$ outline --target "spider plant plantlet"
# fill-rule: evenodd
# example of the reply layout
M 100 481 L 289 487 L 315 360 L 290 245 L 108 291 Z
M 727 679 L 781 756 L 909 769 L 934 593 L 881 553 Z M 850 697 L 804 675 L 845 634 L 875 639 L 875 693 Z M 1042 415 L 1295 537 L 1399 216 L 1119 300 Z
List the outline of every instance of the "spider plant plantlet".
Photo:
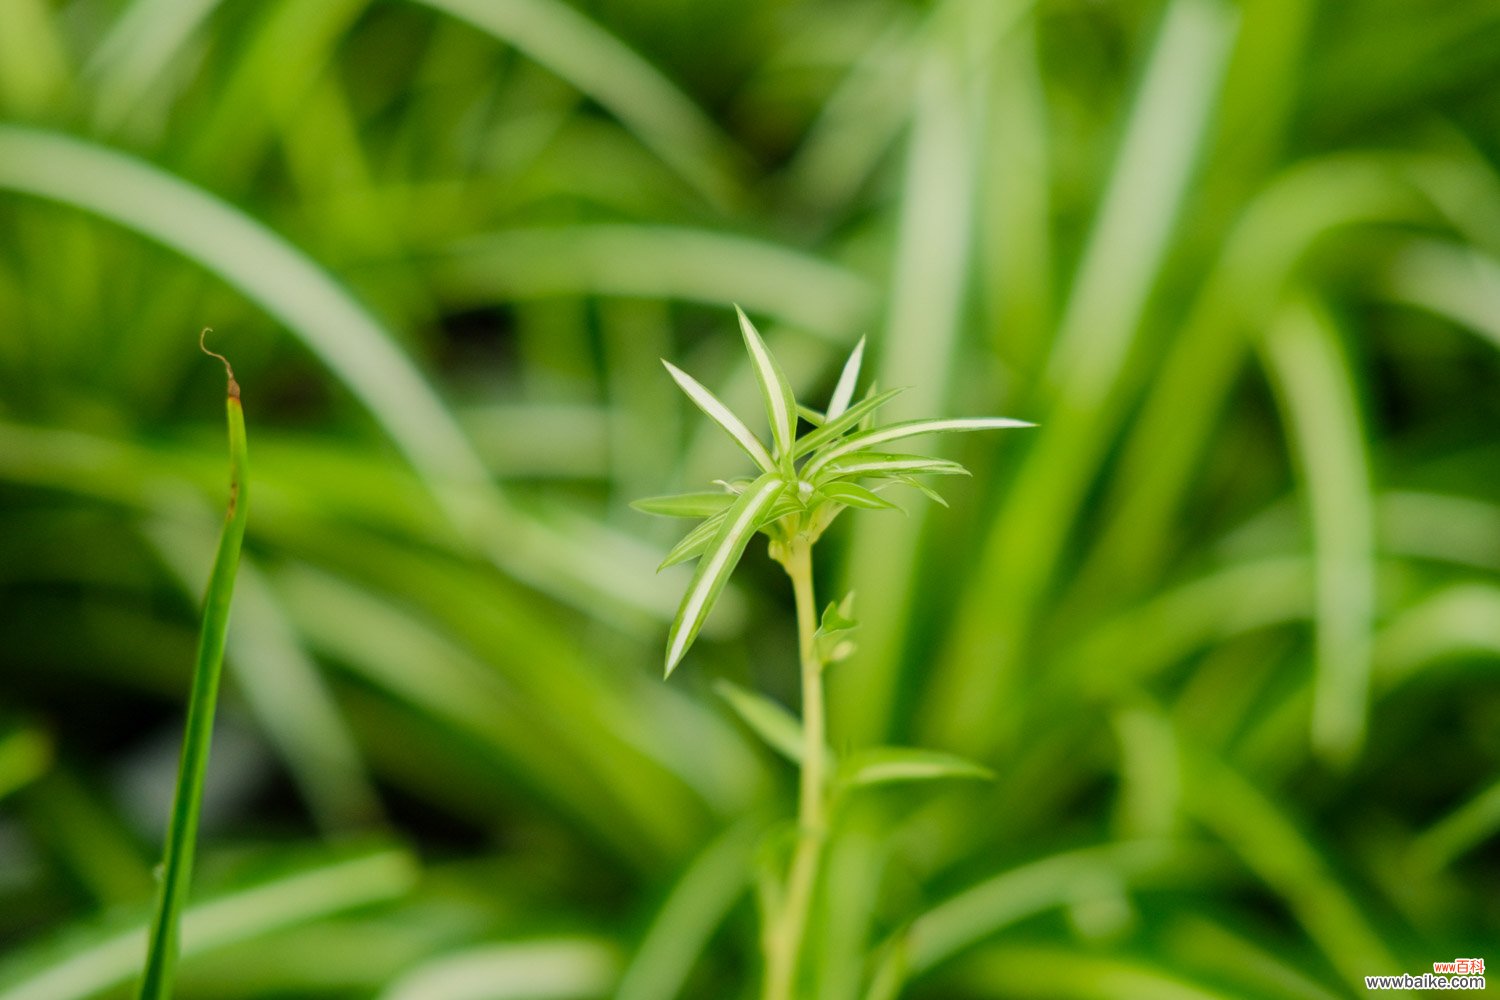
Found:
M 227 379 L 226 401 L 230 460 L 229 501 L 205 598 L 178 776 L 166 840 L 155 913 L 149 936 L 147 959 L 138 996 L 141 1000 L 166 1000 L 171 996 L 179 944 L 181 915 L 188 895 L 198 829 L 232 595 L 247 518 L 247 458 L 246 433 L 239 386 L 227 359 L 205 347 L 202 331 L 200 349 L 223 362 Z
M 697 566 L 669 631 L 665 666 L 668 677 L 684 658 L 751 539 L 758 533 L 769 536 L 769 553 L 791 577 L 798 626 L 802 711 L 800 723 L 770 699 L 722 683 L 727 702 L 760 737 L 799 766 L 798 834 L 787 874 L 762 891 L 765 1000 L 790 1000 L 797 995 L 799 966 L 833 803 L 849 790 L 872 784 L 954 777 L 989 777 L 987 769 L 950 755 L 908 748 L 884 747 L 857 752 L 838 762 L 827 746 L 823 675 L 827 667 L 852 653 L 852 594 L 817 613 L 812 556 L 814 545 L 842 511 L 895 509 L 885 494 L 891 487 L 909 486 L 942 503 L 922 477 L 968 475 L 959 463 L 887 450 L 892 443 L 923 434 L 1029 427 L 1030 423 L 1008 418 L 926 419 L 874 426 L 875 412 L 901 390 L 873 391 L 853 402 L 865 345 L 861 339 L 845 365 L 825 412 L 798 405 L 786 376 L 743 311 L 737 310 L 741 332 L 760 388 L 770 428 L 769 446 L 703 385 L 665 360 L 666 369 L 691 400 L 733 438 L 754 464 L 754 475 L 722 483 L 723 489 L 638 500 L 635 508 L 652 514 L 703 519 L 669 553 L 662 567 L 697 558 Z M 799 416 L 813 428 L 798 437 Z

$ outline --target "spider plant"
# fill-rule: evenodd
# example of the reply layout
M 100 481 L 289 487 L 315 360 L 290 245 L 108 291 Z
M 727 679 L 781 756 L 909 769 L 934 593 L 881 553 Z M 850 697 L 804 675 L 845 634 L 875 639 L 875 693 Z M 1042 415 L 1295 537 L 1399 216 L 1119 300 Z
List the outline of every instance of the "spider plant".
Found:
M 842 511 L 898 509 L 886 494 L 894 487 L 910 487 L 936 502 L 945 503 L 923 478 L 969 474 L 958 462 L 890 451 L 890 446 L 911 437 L 937 433 L 1030 427 L 1026 422 L 1009 418 L 916 419 L 875 426 L 875 413 L 902 390 L 869 391 L 854 403 L 865 344 L 861 339 L 846 362 L 825 411 L 799 405 L 785 373 L 744 311 L 736 307 L 741 331 L 769 421 L 769 445 L 699 381 L 665 360 L 667 371 L 692 402 L 734 439 L 756 467 L 753 476 L 719 481 L 720 490 L 655 497 L 634 504 L 646 513 L 702 519 L 668 555 L 662 568 L 695 558 L 698 564 L 669 630 L 665 666 L 668 677 L 684 658 L 753 536 L 768 535 L 770 556 L 784 568 L 792 583 L 798 628 L 802 711 L 801 725 L 786 718 L 779 706 L 748 692 L 725 688 L 731 706 L 771 745 L 794 760 L 800 770 L 796 844 L 785 879 L 762 887 L 765 1000 L 788 1000 L 797 994 L 798 962 L 828 832 L 832 804 L 853 788 L 895 781 L 989 776 L 985 767 L 948 754 L 892 746 L 865 750 L 838 761 L 827 746 L 824 671 L 853 651 L 852 593 L 818 612 L 813 577 L 813 547 Z

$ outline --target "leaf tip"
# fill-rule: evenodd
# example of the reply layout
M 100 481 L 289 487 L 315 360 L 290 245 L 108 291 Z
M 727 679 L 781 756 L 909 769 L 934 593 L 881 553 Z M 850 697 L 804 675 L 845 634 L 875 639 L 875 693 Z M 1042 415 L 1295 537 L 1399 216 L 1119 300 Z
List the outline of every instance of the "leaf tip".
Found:
M 237 400 L 241 399 L 241 392 L 229 360 L 221 354 L 206 347 L 206 336 L 214 330 L 210 327 L 204 327 L 200 332 L 199 345 L 202 352 L 206 355 L 217 359 L 222 362 L 226 372 L 227 382 L 227 391 L 229 398 Z

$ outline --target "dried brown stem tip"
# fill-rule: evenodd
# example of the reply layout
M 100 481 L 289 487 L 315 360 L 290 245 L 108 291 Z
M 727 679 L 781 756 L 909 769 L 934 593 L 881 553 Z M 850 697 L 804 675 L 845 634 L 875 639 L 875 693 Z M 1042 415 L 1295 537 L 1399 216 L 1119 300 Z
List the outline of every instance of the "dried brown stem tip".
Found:
M 225 368 L 228 382 L 227 389 L 229 397 L 236 399 L 240 399 L 240 389 L 235 377 L 230 363 L 226 357 L 206 347 L 205 340 L 207 334 L 212 332 L 212 328 L 205 327 L 200 333 L 200 348 L 206 355 L 216 358 L 222 362 Z

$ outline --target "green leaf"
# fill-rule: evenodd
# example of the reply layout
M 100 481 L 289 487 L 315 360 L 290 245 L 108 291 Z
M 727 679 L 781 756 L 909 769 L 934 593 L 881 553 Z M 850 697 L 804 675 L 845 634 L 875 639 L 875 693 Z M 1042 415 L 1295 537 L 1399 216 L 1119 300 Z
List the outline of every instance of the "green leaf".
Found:
M 916 489 L 929 499 L 945 508 L 949 506 L 946 500 L 934 489 L 911 476 L 902 475 L 892 477 L 898 482 Z
M 799 417 L 815 427 L 821 426 L 826 420 L 826 415 L 805 405 L 798 403 L 797 410 Z
M 854 652 L 855 646 L 846 636 L 859 626 L 852 616 L 854 593 L 850 592 L 842 601 L 829 604 L 823 614 L 815 634 L 815 643 L 819 659 L 824 665 L 835 663 L 845 659 Z
M 791 386 L 775 358 L 769 351 L 758 332 L 743 311 L 735 306 L 746 348 L 750 355 L 763 398 L 777 456 L 791 456 L 795 439 L 798 413 L 795 397 Z
M 647 514 L 671 517 L 708 517 L 723 511 L 733 502 L 735 494 L 727 491 L 714 492 L 699 492 L 643 498 L 632 502 L 630 506 L 634 509 Z
M 861 366 L 866 342 L 862 336 L 844 366 L 829 403 L 826 419 L 833 420 L 846 412 L 853 397 Z
M 663 364 L 679 386 L 700 409 L 723 428 L 740 446 L 762 470 L 769 473 L 776 470 L 776 464 L 763 444 L 731 410 L 694 378 L 663 359 Z
M 816 635 L 821 636 L 828 636 L 858 628 L 858 622 L 852 618 L 854 593 L 850 592 L 840 602 L 830 602 L 823 612 Z
M 227 360 L 204 347 L 201 334 L 199 348 L 223 362 L 227 378 L 226 404 L 230 466 L 227 514 L 221 533 L 204 604 L 176 786 L 165 843 L 161 877 L 138 998 L 142 1000 L 168 1000 L 172 995 L 180 943 L 181 916 L 188 899 L 223 662 L 227 627 L 248 512 L 248 465 L 246 432 L 240 390 Z
M 842 480 L 836 480 L 823 484 L 817 493 L 830 500 L 853 508 L 866 509 L 899 509 L 897 505 L 881 497 L 872 491 L 855 483 Z
M 688 532 L 669 552 L 657 568 L 657 572 L 667 568 L 700 556 L 706 549 L 724 520 L 725 511 L 708 518 Z
M 717 693 L 752 731 L 774 750 L 793 763 L 801 763 L 802 754 L 803 728 L 801 722 L 784 706 L 765 696 L 721 679 L 714 686 Z
M 668 638 L 665 674 L 670 674 L 692 643 L 757 527 L 757 519 L 773 506 L 786 482 L 776 473 L 766 473 L 739 495 L 725 513 L 724 518 L 702 558 L 672 624 Z
M 757 527 L 764 526 L 790 514 L 798 513 L 806 509 L 805 505 L 794 496 L 784 493 L 759 520 Z
M 858 433 L 814 457 L 802 471 L 803 477 L 811 477 L 827 465 L 847 455 L 895 440 L 930 433 L 1033 427 L 1032 423 L 1009 418 L 950 418 L 946 419 L 921 419 L 901 422 Z
M 967 468 L 956 462 L 922 456 L 873 452 L 859 452 L 847 456 L 824 469 L 825 475 L 842 477 L 846 476 L 879 475 L 895 478 L 920 474 L 943 475 L 972 475 Z
M 841 414 L 836 418 L 831 418 L 820 427 L 802 437 L 797 443 L 794 454 L 799 457 L 812 452 L 836 439 L 857 424 L 860 420 L 873 413 L 892 398 L 904 391 L 904 387 L 898 387 L 867 398 Z
M 926 749 L 898 747 L 877 747 L 856 752 L 845 761 L 840 770 L 840 782 L 850 788 L 890 783 L 949 779 L 993 780 L 995 776 L 991 770 L 977 763 L 955 755 Z

